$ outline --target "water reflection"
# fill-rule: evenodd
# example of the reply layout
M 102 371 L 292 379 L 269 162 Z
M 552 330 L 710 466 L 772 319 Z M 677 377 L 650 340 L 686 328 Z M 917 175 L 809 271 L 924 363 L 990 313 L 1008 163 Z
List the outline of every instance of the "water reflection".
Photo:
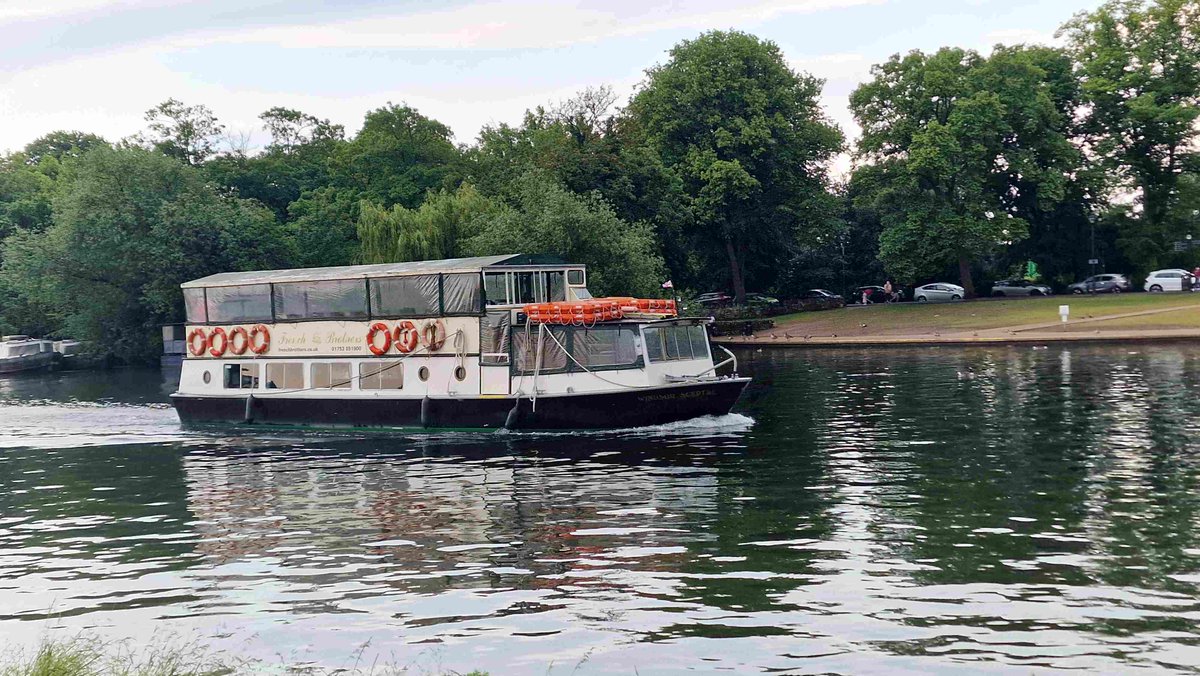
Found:
M 1188 670 L 1198 663 L 1200 546 L 1197 541 L 1200 351 L 1193 347 L 898 351 L 753 352 L 742 359 L 757 380 L 738 416 L 634 433 L 582 435 L 453 435 L 184 433 L 156 407 L 154 384 L 129 393 L 121 406 L 87 406 L 66 382 L 53 391 L 3 392 L 9 449 L 0 455 L 0 632 L 17 640 L 39 635 L 50 621 L 127 636 L 165 623 L 244 653 L 337 667 L 363 643 L 386 660 L 428 668 L 525 673 L 796 669 L 839 672 L 1080 668 L 1119 672 L 1138 665 Z M 151 442 L 106 444 L 122 421 L 139 417 Z

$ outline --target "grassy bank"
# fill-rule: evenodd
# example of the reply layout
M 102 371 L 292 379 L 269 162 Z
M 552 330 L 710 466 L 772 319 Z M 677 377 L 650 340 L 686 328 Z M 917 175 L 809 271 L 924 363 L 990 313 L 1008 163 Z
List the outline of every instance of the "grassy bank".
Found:
M 28 650 L 6 645 L 0 656 L 0 676 L 223 676 L 229 674 L 260 673 L 264 671 L 313 675 L 337 674 L 344 676 L 488 676 L 486 672 L 474 671 L 465 674 L 451 671 L 436 671 L 392 665 L 362 664 L 361 656 L 348 658 L 352 665 L 333 669 L 321 669 L 308 664 L 293 666 L 281 663 L 237 658 L 214 652 L 198 642 L 178 642 L 152 638 L 145 646 L 126 641 L 106 642 L 94 637 L 82 635 L 63 639 L 46 639 Z
M 1200 294 L 1138 294 L 1084 296 L 1073 295 L 1038 298 L 994 300 L 989 299 L 967 302 L 927 304 L 875 305 L 776 317 L 776 329 L 767 333 L 821 336 L 898 336 L 973 331 L 1054 323 L 1059 321 L 1058 309 L 1060 305 L 1070 305 L 1072 320 L 1091 319 L 1142 311 L 1180 308 L 1177 312 L 1100 322 L 1090 322 L 1080 325 L 1079 330 L 1111 327 L 1126 329 L 1142 327 L 1171 328 L 1200 328 Z M 1076 325 L 1068 324 L 1066 330 L 1073 330 Z

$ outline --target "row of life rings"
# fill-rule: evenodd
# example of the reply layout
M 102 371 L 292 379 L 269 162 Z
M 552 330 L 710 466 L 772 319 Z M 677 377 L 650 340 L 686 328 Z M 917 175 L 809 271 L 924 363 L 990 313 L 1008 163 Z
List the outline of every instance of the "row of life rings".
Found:
M 431 352 L 439 350 L 443 347 L 446 339 L 445 325 L 439 320 L 428 321 L 419 328 L 410 320 L 399 321 L 392 330 L 384 322 L 376 322 L 370 328 L 366 337 L 366 343 L 371 352 L 377 356 L 385 355 L 394 345 L 398 353 L 407 354 L 416 349 L 419 343 Z
M 200 328 L 194 328 L 187 337 L 189 350 L 193 356 L 201 356 L 207 351 L 212 357 L 222 357 L 227 351 L 235 355 L 242 355 L 248 350 L 256 354 L 264 354 L 269 348 L 271 339 L 269 329 L 262 323 L 249 330 L 243 327 L 235 327 L 227 334 L 224 328 L 218 327 L 207 334 Z

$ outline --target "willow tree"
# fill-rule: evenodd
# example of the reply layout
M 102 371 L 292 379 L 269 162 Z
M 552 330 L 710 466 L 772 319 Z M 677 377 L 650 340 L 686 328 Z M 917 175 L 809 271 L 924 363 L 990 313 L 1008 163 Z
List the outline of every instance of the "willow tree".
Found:
M 398 262 L 455 258 L 461 255 L 461 243 L 475 233 L 480 218 L 496 210 L 496 204 L 477 192 L 471 184 L 463 184 L 455 193 L 443 190 L 429 193 L 425 201 L 417 209 L 410 209 L 398 204 L 389 209 L 365 199 L 360 205 L 357 227 L 362 262 L 367 263 Z
M 824 118 L 819 102 L 824 81 L 792 70 L 775 44 L 741 32 L 713 31 L 674 46 L 668 62 L 648 70 L 647 80 L 631 102 L 629 115 L 665 164 L 681 177 L 694 219 L 689 233 L 708 255 L 715 253 L 725 259 L 736 300 L 744 301 L 748 275 L 772 276 L 800 241 L 821 239 L 836 226 L 830 217 L 827 163 L 842 147 L 842 133 Z

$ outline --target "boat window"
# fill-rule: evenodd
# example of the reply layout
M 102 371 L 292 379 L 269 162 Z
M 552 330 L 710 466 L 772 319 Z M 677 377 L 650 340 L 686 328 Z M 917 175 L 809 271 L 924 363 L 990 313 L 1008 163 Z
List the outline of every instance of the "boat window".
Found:
M 521 272 L 515 274 L 516 280 L 516 296 L 513 302 L 520 304 L 525 304 L 539 302 L 534 278 L 537 273 L 529 272 Z
M 439 315 L 441 310 L 439 299 L 439 275 L 420 275 L 415 276 L 375 279 L 370 280 L 372 313 L 376 316 L 412 317 Z
M 366 287 L 362 279 L 349 279 L 314 282 L 282 283 L 274 285 L 275 320 L 302 319 L 348 319 L 363 318 L 367 317 Z
M 501 365 L 509 363 L 509 342 L 510 312 L 506 310 L 488 312 L 486 316 L 480 323 L 481 363 L 485 365 Z
M 575 286 L 585 284 L 584 271 L 579 269 L 567 270 L 568 280 L 568 284 Z
M 607 327 L 591 329 L 578 329 L 573 332 L 571 346 L 572 354 L 579 363 L 588 368 L 615 366 L 632 366 L 638 363 L 640 356 L 637 344 L 637 333 L 635 329 L 626 327 L 615 328 Z
M 698 324 L 687 327 L 688 335 L 690 340 L 692 356 L 696 359 L 704 359 L 709 357 L 709 353 L 706 328 L 703 325 Z
M 331 389 L 349 389 L 352 378 L 350 364 L 346 362 L 338 363 L 313 363 L 311 369 L 312 388 Z
M 227 389 L 257 389 L 259 380 L 259 364 L 226 364 L 224 367 L 224 387 Z
M 516 370 L 521 373 L 530 374 L 535 373 L 538 341 L 538 329 L 532 328 L 527 334 L 524 330 L 514 331 L 512 335 L 513 350 Z M 558 344 L 567 345 L 567 327 L 548 328 L 547 333 L 553 333 L 557 339 L 557 343 L 548 335 L 543 338 L 543 354 L 539 373 L 545 373 L 565 370 L 568 362 L 567 355 Z
M 506 273 L 487 273 L 484 275 L 485 293 L 488 305 L 501 305 L 508 304 L 507 283 Z
M 565 273 L 561 271 L 552 271 L 544 273 L 546 281 L 546 300 L 550 302 L 566 301 L 566 296 Z
M 651 362 L 708 358 L 707 339 L 703 326 L 672 325 L 643 329 L 647 344 L 647 352 Z
M 206 288 L 207 321 L 215 323 L 230 323 L 264 321 L 272 321 L 271 295 L 270 284 L 258 284 L 222 287 Z
M 186 318 L 188 323 L 205 323 L 207 320 L 207 314 L 205 304 L 205 289 L 201 288 L 189 288 L 183 290 L 184 301 L 186 313 Z
M 300 389 L 304 388 L 303 379 L 303 366 L 299 363 L 268 363 L 266 367 L 266 389 Z
M 374 361 L 360 363 L 360 389 L 369 390 L 379 390 L 402 389 L 403 383 L 403 362 L 398 360 L 389 360 L 385 361 Z
M 443 309 L 446 315 L 478 315 L 481 311 L 481 280 L 479 274 L 470 273 L 466 274 L 447 274 L 442 277 Z
M 576 300 L 587 300 L 593 298 L 588 289 L 584 287 L 573 287 L 573 293 Z

